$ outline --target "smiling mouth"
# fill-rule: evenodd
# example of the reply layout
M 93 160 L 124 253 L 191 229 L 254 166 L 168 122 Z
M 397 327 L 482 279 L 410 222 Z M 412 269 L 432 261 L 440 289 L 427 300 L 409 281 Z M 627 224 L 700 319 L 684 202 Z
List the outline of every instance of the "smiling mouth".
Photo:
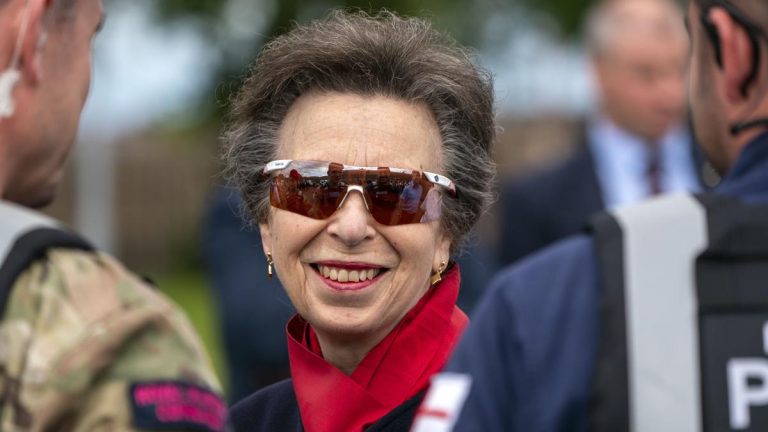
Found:
M 333 266 L 317 264 L 313 266 L 320 275 L 326 279 L 333 281 L 344 283 L 354 283 L 368 281 L 374 279 L 386 269 L 379 268 L 371 268 L 349 269 Z

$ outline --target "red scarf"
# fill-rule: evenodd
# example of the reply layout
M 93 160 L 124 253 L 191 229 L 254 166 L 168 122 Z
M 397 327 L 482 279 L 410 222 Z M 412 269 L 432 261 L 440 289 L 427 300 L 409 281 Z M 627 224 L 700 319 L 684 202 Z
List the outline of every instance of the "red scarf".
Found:
M 445 275 L 439 284 L 431 288 L 417 304 L 385 338 L 369 352 L 350 376 L 324 360 L 311 326 L 296 314 L 287 325 L 289 356 L 293 383 L 305 432 L 357 432 L 363 430 L 427 387 L 431 376 L 443 368 L 468 321 L 467 317 L 455 304 L 458 295 L 460 275 L 456 264 Z

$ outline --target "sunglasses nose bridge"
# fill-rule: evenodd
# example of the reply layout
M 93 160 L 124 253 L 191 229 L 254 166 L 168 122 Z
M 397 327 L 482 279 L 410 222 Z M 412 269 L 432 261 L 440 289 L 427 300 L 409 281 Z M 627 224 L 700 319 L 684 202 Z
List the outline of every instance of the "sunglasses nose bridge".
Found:
M 351 191 L 356 191 L 360 193 L 363 202 L 367 210 L 370 214 L 371 210 L 368 204 L 363 187 L 360 185 L 348 185 L 344 196 L 336 209 L 340 209 L 344 204 L 349 196 Z

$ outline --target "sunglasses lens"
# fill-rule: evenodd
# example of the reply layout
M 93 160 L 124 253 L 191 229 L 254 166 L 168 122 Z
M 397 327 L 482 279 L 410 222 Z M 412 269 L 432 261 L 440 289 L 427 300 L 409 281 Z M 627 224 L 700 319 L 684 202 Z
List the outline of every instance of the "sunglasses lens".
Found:
M 440 216 L 441 200 L 434 185 L 419 172 L 392 172 L 384 167 L 374 170 L 343 170 L 341 164 L 331 164 L 319 171 L 316 166 L 311 170 L 300 167 L 290 167 L 276 174 L 273 178 L 270 193 L 270 201 L 273 207 L 316 219 L 326 219 L 336 211 L 347 194 L 347 185 L 363 185 L 365 202 L 374 219 L 384 225 L 399 225 L 437 220 Z
M 400 225 L 421 222 L 425 213 L 424 198 L 432 187 L 431 183 L 423 179 L 419 172 L 411 173 L 389 173 L 385 175 L 378 175 L 374 180 L 369 182 L 366 191 L 370 198 L 371 203 L 369 205 L 373 218 L 378 222 L 384 225 Z
M 294 169 L 288 176 L 279 173 L 274 179 L 270 193 L 270 201 L 273 207 L 316 219 L 325 219 L 329 217 L 335 212 L 344 193 L 341 187 L 330 187 L 318 177 L 303 177 Z

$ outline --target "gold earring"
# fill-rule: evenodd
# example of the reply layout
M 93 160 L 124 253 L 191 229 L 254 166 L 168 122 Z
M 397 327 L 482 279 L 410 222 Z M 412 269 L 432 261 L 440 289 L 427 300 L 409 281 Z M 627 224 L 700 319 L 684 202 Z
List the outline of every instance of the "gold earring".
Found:
M 271 253 L 267 253 L 267 261 L 268 265 L 267 272 L 268 278 L 271 282 L 273 275 L 273 259 Z
M 442 261 L 439 266 L 438 270 L 432 273 L 431 277 L 430 278 L 430 282 L 431 286 L 434 286 L 442 280 L 442 274 L 448 264 L 444 261 Z

